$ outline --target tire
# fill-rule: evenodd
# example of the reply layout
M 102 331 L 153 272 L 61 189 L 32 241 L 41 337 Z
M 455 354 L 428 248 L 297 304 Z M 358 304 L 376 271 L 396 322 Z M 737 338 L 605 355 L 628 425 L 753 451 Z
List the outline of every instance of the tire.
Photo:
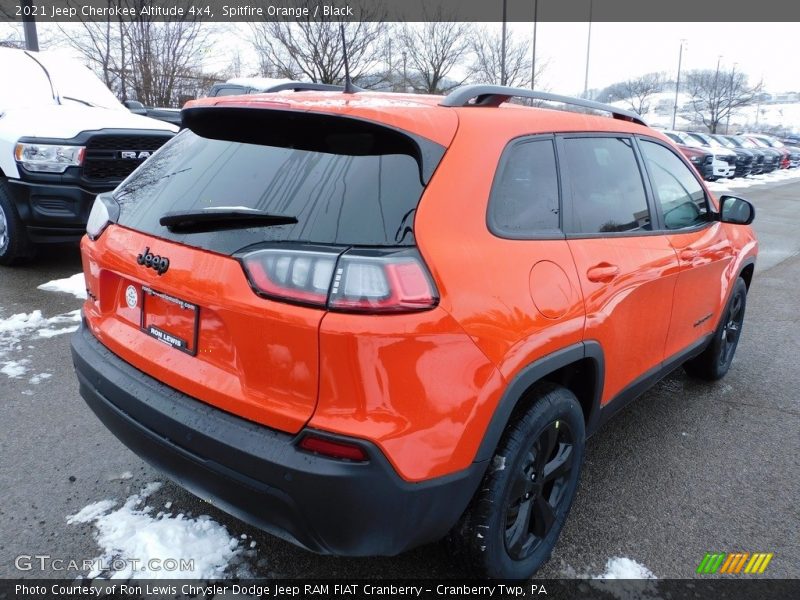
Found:
M 701 354 L 685 363 L 684 368 L 691 376 L 710 381 L 716 381 L 725 376 L 731 365 L 741 334 L 746 305 L 747 291 L 747 286 L 742 278 L 738 278 L 725 310 L 711 342 Z
M 583 412 L 575 396 L 563 387 L 547 384 L 536 390 L 533 403 L 528 410 L 508 426 L 475 496 L 448 539 L 454 554 L 461 559 L 471 576 L 494 579 L 519 580 L 530 578 L 550 557 L 575 497 L 585 448 L 585 428 Z
M 11 199 L 11 195 L 6 180 L 0 177 L 0 266 L 11 266 L 33 255 L 33 247 L 28 238 L 26 230 L 19 217 Z

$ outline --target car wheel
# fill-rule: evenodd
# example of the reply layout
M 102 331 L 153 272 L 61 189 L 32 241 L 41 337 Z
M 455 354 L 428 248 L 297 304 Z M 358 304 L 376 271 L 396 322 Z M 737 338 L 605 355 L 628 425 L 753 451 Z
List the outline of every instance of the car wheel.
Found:
M 529 578 L 550 557 L 575 496 L 585 449 L 585 429 L 583 413 L 575 395 L 563 387 L 547 384 L 536 391 L 531 407 L 507 428 L 494 457 L 474 498 L 449 537 L 454 553 L 461 558 L 473 576 L 516 580 Z
M 32 255 L 33 248 L 22 223 L 11 200 L 11 196 L 7 183 L 4 179 L 0 179 L 0 265 L 10 266 Z
M 684 368 L 690 375 L 712 381 L 720 379 L 727 373 L 731 365 L 741 334 L 746 307 L 747 287 L 743 279 L 738 278 L 736 282 L 725 312 L 708 347 L 698 356 L 685 363 Z

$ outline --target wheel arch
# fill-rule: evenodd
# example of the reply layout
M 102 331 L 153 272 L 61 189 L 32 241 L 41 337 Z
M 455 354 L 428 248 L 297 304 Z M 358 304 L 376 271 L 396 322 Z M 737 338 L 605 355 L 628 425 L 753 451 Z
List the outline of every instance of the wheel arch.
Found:
M 752 257 L 745 260 L 740 268 L 738 276 L 742 278 L 745 282 L 748 292 L 750 287 L 754 273 L 755 265 L 755 259 L 756 258 Z
M 538 385 L 547 382 L 562 385 L 575 394 L 582 408 L 588 436 L 594 429 L 599 417 L 599 409 L 603 386 L 605 367 L 603 350 L 599 343 L 593 340 L 588 340 L 564 348 L 535 361 L 520 370 L 506 388 L 487 427 L 475 458 L 476 462 L 491 459 L 499 443 L 503 433 L 510 423 L 514 422 L 518 415 L 529 407 L 533 398 L 532 393 Z

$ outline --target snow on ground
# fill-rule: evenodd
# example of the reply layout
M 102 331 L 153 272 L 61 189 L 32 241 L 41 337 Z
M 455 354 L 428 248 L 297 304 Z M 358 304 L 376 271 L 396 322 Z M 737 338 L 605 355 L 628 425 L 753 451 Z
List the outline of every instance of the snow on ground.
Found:
M 26 359 L 12 360 L 9 354 L 22 350 L 23 340 L 32 336 L 47 338 L 75 331 L 81 318 L 80 309 L 45 319 L 40 310 L 35 310 L 29 313 L 17 313 L 6 318 L 0 318 L 0 372 L 8 377 L 20 377 L 28 371 L 26 366 L 30 361 Z M 50 375 L 41 374 L 36 381 L 30 383 L 39 383 Z
M 725 179 L 719 180 L 712 182 L 706 182 L 707 187 L 712 191 L 727 191 L 733 189 L 741 189 L 778 182 L 800 179 L 800 167 L 793 169 L 783 169 L 766 174 L 752 175 L 745 178 Z
M 32 376 L 29 380 L 29 384 L 37 385 L 43 381 L 52 377 L 52 374 L 44 372 L 43 373 L 39 373 Z
M 604 573 L 591 577 L 594 579 L 656 579 L 655 575 L 646 567 L 629 558 L 623 557 L 613 557 L 607 561 Z
M 105 500 L 91 504 L 67 519 L 67 524 L 92 523 L 95 529 L 95 538 L 103 553 L 93 563 L 98 566 L 87 576 L 119 579 L 138 578 L 180 578 L 207 579 L 223 577 L 229 567 L 242 551 L 236 538 L 229 535 L 227 529 L 207 516 L 191 518 L 184 515 L 159 512 L 153 515 L 153 508 L 146 505 L 147 498 L 160 488 L 161 483 L 151 483 L 140 492 L 129 497 L 120 508 L 114 509 L 117 503 L 111 500 Z M 166 559 L 172 559 L 178 562 L 177 570 L 165 571 Z
M 85 279 L 83 273 L 78 273 L 67 278 L 54 280 L 50 281 L 38 286 L 38 289 L 46 291 L 70 293 L 79 299 L 87 299 Z
M 607 560 L 604 572 L 597 575 L 583 576 L 592 580 L 589 585 L 596 590 L 605 592 L 618 600 L 660 600 L 664 597 L 659 593 L 657 577 L 645 566 L 630 558 L 624 557 L 613 557 Z
M 10 378 L 18 378 L 25 374 L 28 370 L 26 365 L 30 362 L 28 359 L 23 359 L 18 361 L 4 361 L 0 370 L 0 372 Z

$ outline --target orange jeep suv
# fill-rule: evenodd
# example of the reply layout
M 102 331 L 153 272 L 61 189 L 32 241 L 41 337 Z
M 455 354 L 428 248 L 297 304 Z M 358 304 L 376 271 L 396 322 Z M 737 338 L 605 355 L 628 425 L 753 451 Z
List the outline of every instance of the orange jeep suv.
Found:
M 715 198 L 673 144 L 635 115 L 609 106 L 567 97 L 497 86 L 464 86 L 446 96 L 299 91 L 201 100 L 182 111 L 185 129 L 94 206 L 81 249 L 88 296 L 71 346 L 82 397 L 118 439 L 179 484 L 243 520 L 314 552 L 342 555 L 393 555 L 446 536 L 476 575 L 495 578 L 527 578 L 550 556 L 576 493 L 587 437 L 622 406 L 681 364 L 692 374 L 714 381 L 729 370 L 740 334 L 757 251 L 751 204 L 736 197 Z M 556 110 L 522 106 L 515 98 L 558 103 Z

